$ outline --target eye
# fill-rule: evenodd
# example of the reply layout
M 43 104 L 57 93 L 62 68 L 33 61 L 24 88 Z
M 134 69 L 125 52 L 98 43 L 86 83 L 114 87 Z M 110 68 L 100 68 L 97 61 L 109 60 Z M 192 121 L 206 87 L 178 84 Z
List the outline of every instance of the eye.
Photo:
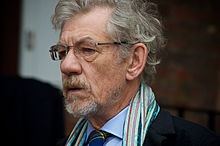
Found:
M 95 49 L 86 47 L 82 47 L 84 48 L 81 48 L 82 54 L 86 56 L 89 56 L 95 54 L 97 51 Z
M 68 52 L 68 49 L 64 46 L 60 45 L 59 47 L 58 45 L 58 51 L 57 51 L 59 55 L 59 59 L 61 60 L 64 59 Z
M 66 54 L 66 52 L 67 51 L 63 50 L 58 52 L 59 56 L 59 57 L 61 60 L 65 58 Z
M 99 51 L 97 50 L 95 42 L 91 40 L 84 40 L 77 42 L 75 45 L 74 51 L 75 55 L 79 56 L 77 57 L 81 57 L 85 60 L 89 62 L 93 61 L 96 58 L 99 53 Z

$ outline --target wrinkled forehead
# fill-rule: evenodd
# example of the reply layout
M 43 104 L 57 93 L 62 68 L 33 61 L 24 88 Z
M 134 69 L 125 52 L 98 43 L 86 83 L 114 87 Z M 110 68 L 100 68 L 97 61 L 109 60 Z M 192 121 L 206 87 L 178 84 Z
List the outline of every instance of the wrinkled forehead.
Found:
M 83 43 L 87 43 L 93 41 L 91 42 L 95 42 L 95 39 L 87 35 L 85 36 L 79 37 L 75 39 L 74 38 L 76 37 L 72 37 L 71 43 L 72 42 L 70 45 L 74 45 L 78 44 L 78 45 Z M 66 42 L 64 38 L 60 38 L 59 42 L 56 44 L 68 44 L 64 42 Z
M 63 41 L 67 43 L 73 43 L 84 37 L 89 37 L 96 41 L 105 40 L 109 40 L 110 38 L 108 34 L 107 27 L 113 10 L 109 8 L 105 7 L 97 7 L 88 12 L 89 13 L 84 13 L 78 14 L 66 21 L 61 31 L 60 37 L 60 41 Z

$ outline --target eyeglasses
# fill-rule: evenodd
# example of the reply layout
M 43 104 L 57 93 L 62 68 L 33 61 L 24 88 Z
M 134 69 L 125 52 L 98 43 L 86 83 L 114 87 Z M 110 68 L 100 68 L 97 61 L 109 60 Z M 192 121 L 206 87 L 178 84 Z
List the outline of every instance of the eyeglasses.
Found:
M 90 40 L 83 40 L 78 42 L 73 46 L 68 46 L 64 44 L 58 44 L 51 47 L 49 51 L 51 56 L 52 60 L 63 60 L 66 56 L 71 48 L 73 48 L 74 54 L 78 57 L 82 58 L 87 61 L 90 62 L 95 60 L 98 54 L 102 53 L 101 52 L 100 48 L 96 47 L 99 45 L 116 45 L 129 44 L 126 42 L 116 42 L 98 43 L 94 42 L 96 41 Z

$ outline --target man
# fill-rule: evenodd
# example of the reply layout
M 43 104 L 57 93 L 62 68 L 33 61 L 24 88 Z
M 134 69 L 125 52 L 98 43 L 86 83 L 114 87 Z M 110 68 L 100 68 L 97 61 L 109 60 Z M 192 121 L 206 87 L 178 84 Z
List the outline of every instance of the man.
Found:
M 155 4 L 142 0 L 60 0 L 56 8 L 52 21 L 53 24 L 56 29 L 61 29 L 60 39 L 57 45 L 52 46 L 50 52 L 53 60 L 61 60 L 61 67 L 63 86 L 63 94 L 65 98 L 65 105 L 67 110 L 74 116 L 80 118 L 69 137 L 58 144 L 63 145 L 90 145 L 88 146 L 97 145 L 116 146 L 125 145 L 131 146 L 148 145 L 211 145 L 220 144 L 219 138 L 206 129 L 199 126 L 172 116 L 168 113 L 160 110 L 153 93 L 150 87 L 145 84 L 152 80 L 156 72 L 155 66 L 160 63 L 158 54 L 166 42 L 162 34 L 162 27 L 157 15 L 158 13 Z

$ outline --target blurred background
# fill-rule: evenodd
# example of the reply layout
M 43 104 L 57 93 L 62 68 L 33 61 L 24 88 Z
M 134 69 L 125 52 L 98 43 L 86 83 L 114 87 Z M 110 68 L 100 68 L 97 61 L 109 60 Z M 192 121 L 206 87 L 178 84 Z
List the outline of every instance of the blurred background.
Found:
M 220 1 L 216 0 L 151 0 L 157 3 L 162 16 L 163 23 L 165 27 L 165 34 L 168 40 L 168 43 L 161 63 L 158 67 L 158 74 L 155 82 L 151 85 L 156 95 L 158 101 L 164 109 L 168 110 L 173 114 L 195 122 L 207 127 L 214 131 L 220 136 L 220 40 L 220 32 L 219 28 L 220 24 L 219 14 L 220 8 Z M 47 115 L 53 114 L 61 129 L 52 128 L 48 130 L 55 131 L 62 134 L 55 135 L 52 141 L 54 141 L 65 134 L 68 135 L 72 128 L 73 118 L 65 112 L 63 113 L 61 89 L 61 75 L 59 69 L 59 62 L 55 62 L 50 59 L 49 52 L 49 47 L 58 41 L 59 32 L 53 30 L 50 20 L 58 0 L 17 0 L 11 1 L 3 0 L 0 11 L 2 15 L 0 26 L 1 26 L 0 65 L 1 80 L 2 86 L 1 90 L 5 91 L 1 97 L 5 108 L 13 107 L 10 100 L 17 98 L 19 91 L 22 98 L 24 94 L 28 90 L 33 90 L 34 93 L 39 91 L 46 101 L 33 102 L 38 96 L 34 97 L 31 103 L 36 104 L 37 102 L 39 107 L 35 107 L 40 119 L 40 114 L 50 110 Z M 51 97 L 49 92 L 46 96 L 42 91 L 46 91 L 47 89 L 57 93 L 55 98 Z M 14 113 L 17 109 L 11 111 L 11 116 L 6 115 L 8 119 L 13 120 Z M 30 80 L 38 85 L 32 87 L 32 83 L 29 83 Z M 3 88 L 6 83 L 9 91 Z M 24 84 L 20 84 L 20 80 L 25 80 Z M 60 111 L 54 111 L 58 105 Z M 46 109 L 44 111 L 41 104 L 44 104 Z M 45 106 L 54 102 L 53 106 Z M 24 90 L 20 90 L 15 87 L 21 87 Z M 27 112 L 25 117 L 29 118 Z M 2 107 L 2 112 L 6 112 Z M 6 102 L 5 99 L 11 99 Z M 21 110 L 30 110 L 26 108 Z M 9 124 L 8 127 L 13 127 Z M 38 125 L 37 123 L 32 123 Z

